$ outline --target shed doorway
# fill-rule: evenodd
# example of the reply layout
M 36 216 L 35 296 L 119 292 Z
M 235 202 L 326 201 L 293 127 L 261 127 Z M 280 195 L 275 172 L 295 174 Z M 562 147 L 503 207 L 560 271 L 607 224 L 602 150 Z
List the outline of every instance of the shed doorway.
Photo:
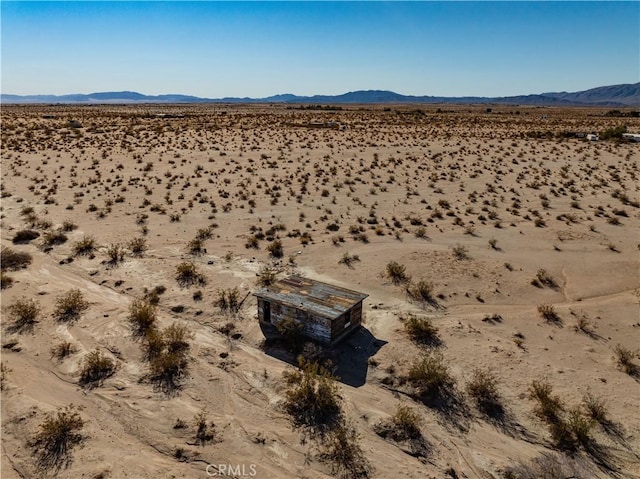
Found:
M 271 313 L 270 302 L 264 300 L 263 305 L 263 320 L 270 323 L 271 321 Z

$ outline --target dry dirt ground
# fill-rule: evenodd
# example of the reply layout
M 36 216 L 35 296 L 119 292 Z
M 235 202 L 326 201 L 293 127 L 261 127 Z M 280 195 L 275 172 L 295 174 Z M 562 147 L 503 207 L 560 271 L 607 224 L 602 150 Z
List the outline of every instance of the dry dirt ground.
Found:
M 305 438 L 282 408 L 287 386 L 281 373 L 293 368 L 276 349 L 265 350 L 254 297 L 249 295 L 236 316 L 215 305 L 221 290 L 238 287 L 241 299 L 256 289 L 258 270 L 274 263 L 284 275 L 293 272 L 367 293 L 364 329 L 344 343 L 335 355 L 343 413 L 356 430 L 373 478 L 494 478 L 523 476 L 545 461 L 549 469 L 555 458 L 580 477 L 640 477 L 640 369 L 639 144 L 587 141 L 570 136 L 572 132 L 598 132 L 623 124 L 640 133 L 640 119 L 607 117 L 606 110 L 485 107 L 352 106 L 334 109 L 214 105 L 200 106 L 2 106 L 2 248 L 31 254 L 32 263 L 13 272 L 2 266 L 2 477 L 114 478 L 203 477 L 322 478 L 336 475 L 318 440 Z M 182 325 L 191 333 L 187 377 L 172 391 L 161 390 L 149 378 L 149 366 L 127 320 L 130 303 L 157 290 L 159 326 Z M 533 412 L 532 381 L 548 382 L 567 410 L 587 416 L 582 399 L 588 394 L 605 402 L 608 416 L 593 422 L 589 440 L 562 451 L 545 423 Z M 31 442 L 48 415 L 72 403 L 83 421 L 82 440 L 62 467 L 38 468 Z M 414 363 L 433 351 L 442 355 L 455 384 L 445 405 L 417 399 L 405 377 Z M 377 435 L 374 428 L 395 413 L 399 405 L 409 406 L 421 419 L 422 450 Z M 495 374 L 502 414 L 485 414 L 466 389 L 478 368 Z M 79 379 L 86 356 L 96 350 L 116 362 L 116 372 L 94 388 L 80 386 Z M 391 260 L 406 267 L 406 275 L 431 286 L 432 301 L 417 302 L 406 296 L 407 283 L 394 285 L 383 273 Z M 440 340 L 428 346 L 415 343 L 404 329 L 409 313 L 431 319 Z M 62 320 L 54 315 L 58 297 L 77 288 L 90 305 L 75 318 Z M 33 298 L 41 312 L 32 328 L 17 328 L 11 306 Z M 176 280 L 176 267 L 192 261 L 204 278 L 203 284 L 181 285 Z M 203 412 L 212 437 L 197 442 L 194 418 Z M 52 356 L 52 347 L 68 341 L 72 352 L 60 360 Z M 85 237 L 94 237 L 97 248 L 93 253 L 77 254 Z M 15 235 L 24 229 L 40 233 L 35 239 L 14 244 Z M 310 122 L 340 122 L 346 129 L 313 128 Z M 278 239 L 283 247 L 283 258 L 273 258 L 268 249 Z M 137 239 L 148 249 L 133 256 L 130 241 Z M 618 361 L 621 351 L 629 352 L 626 370 Z M 346 255 L 359 257 L 348 266 L 339 262 Z

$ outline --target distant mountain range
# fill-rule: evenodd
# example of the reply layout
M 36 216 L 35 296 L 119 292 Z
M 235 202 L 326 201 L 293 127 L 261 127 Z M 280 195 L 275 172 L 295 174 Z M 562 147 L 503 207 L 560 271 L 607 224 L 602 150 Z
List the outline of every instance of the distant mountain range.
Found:
M 88 94 L 50 95 L 22 95 L 0 94 L 0 103 L 7 104 L 62 103 L 66 104 L 143 103 L 242 103 L 357 104 L 498 104 L 548 106 L 604 106 L 621 107 L 640 106 L 640 83 L 599 87 L 579 92 L 553 92 L 518 96 L 496 97 L 448 97 L 403 95 L 391 91 L 377 90 L 365 90 L 349 92 L 339 95 L 326 95 L 300 96 L 292 94 L 281 94 L 263 98 L 246 98 L 230 97 L 214 99 L 177 94 L 170 94 L 151 96 L 129 91 L 115 92 L 101 92 Z

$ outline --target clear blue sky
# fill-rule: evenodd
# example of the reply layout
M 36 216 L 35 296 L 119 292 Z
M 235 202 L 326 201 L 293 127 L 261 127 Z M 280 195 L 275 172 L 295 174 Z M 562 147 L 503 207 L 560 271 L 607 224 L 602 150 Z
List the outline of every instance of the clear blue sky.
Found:
M 132 90 L 147 94 L 180 93 L 206 97 L 242 96 L 261 97 L 280 93 L 311 94 L 337 94 L 360 89 L 389 89 L 403 94 L 456 96 L 469 95 L 492 96 L 561 91 L 577 91 L 597 86 L 640 82 L 640 2 L 190 2 L 13 2 L 1 1 L 1 92 L 17 94 L 58 94 Z

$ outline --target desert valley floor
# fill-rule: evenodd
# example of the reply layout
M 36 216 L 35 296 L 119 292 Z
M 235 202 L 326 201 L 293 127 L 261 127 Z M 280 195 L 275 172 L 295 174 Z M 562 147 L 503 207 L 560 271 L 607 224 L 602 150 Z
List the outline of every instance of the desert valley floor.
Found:
M 271 478 L 377 477 L 381 478 L 534 478 L 555 468 L 557 477 L 640 477 L 640 225 L 639 180 L 640 144 L 580 139 L 575 133 L 599 133 L 623 124 L 640 133 L 640 118 L 607 115 L 608 109 L 459 106 L 380 106 L 306 107 L 278 105 L 136 105 L 34 106 L 2 107 L 2 478 L 201 478 L 217 476 Z M 331 357 L 344 436 L 320 437 L 296 425 L 284 405 L 296 381 L 290 343 L 264 338 L 252 294 L 265 274 L 297 274 L 365 293 L 363 328 L 328 353 L 307 346 L 305 354 Z M 132 307 L 153 309 L 157 332 L 182 331 L 184 363 L 175 384 L 154 380 L 149 339 L 132 328 Z M 37 440 L 45 422 L 71 404 L 67 413 L 83 422 L 77 445 L 59 460 L 46 455 Z M 424 362 L 440 367 L 445 381 L 433 390 L 415 378 Z M 114 366 L 102 376 L 86 377 L 90 358 Z M 495 385 L 490 407 L 477 395 L 478 383 Z M 396 434 L 402 411 L 414 427 L 412 434 Z M 236 313 L 222 297 L 244 300 Z M 77 311 L 63 311 L 75 292 Z

